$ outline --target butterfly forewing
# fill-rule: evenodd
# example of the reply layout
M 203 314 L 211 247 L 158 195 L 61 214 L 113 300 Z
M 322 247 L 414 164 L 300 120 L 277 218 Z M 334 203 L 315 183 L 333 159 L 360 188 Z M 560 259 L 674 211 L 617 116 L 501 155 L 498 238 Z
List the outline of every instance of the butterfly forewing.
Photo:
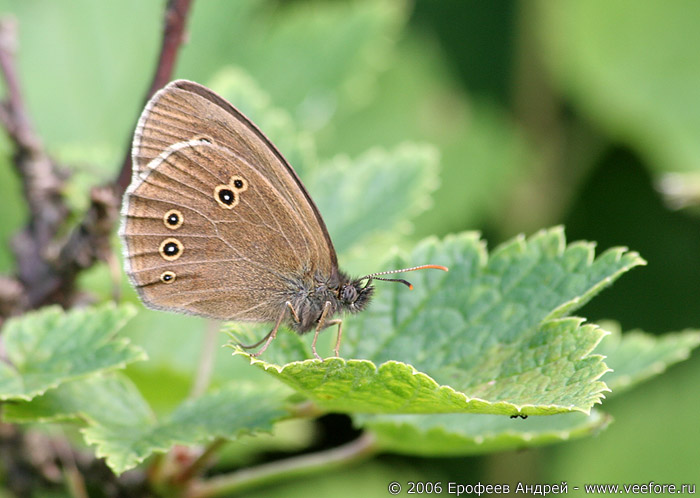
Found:
M 302 183 L 278 150 L 252 122 L 225 100 L 204 86 L 186 80 L 177 80 L 169 84 L 155 95 L 147 105 L 138 123 L 133 142 L 133 161 L 135 174 L 148 168 L 149 163 L 169 147 L 178 142 L 201 138 L 207 139 L 218 145 L 228 148 L 235 155 L 239 156 L 257 169 L 274 185 L 279 193 L 308 225 L 318 228 L 318 235 L 327 247 L 326 258 L 330 258 L 332 266 L 337 267 L 336 254 L 322 218 Z
M 257 129 L 238 113 L 220 104 L 224 101 L 203 87 L 190 82 L 174 82 L 157 94 L 147 106 L 139 122 L 134 141 L 134 176 L 125 197 L 123 211 L 124 219 L 120 234 L 124 240 L 128 274 L 144 302 L 152 307 L 224 319 L 263 321 L 276 320 L 299 279 L 315 275 L 331 275 L 338 271 L 335 254 L 320 216 L 293 171 Z M 191 84 L 199 93 L 179 88 Z

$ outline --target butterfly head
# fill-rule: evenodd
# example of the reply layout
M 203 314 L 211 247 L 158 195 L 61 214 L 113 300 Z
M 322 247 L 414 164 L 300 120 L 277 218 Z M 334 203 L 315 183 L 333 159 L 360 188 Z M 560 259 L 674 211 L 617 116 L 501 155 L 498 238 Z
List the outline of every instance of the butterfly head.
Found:
M 371 279 L 367 279 L 363 278 L 350 281 L 341 285 L 338 296 L 341 304 L 345 309 L 351 312 L 357 312 L 361 311 L 368 305 L 375 288 L 371 284 Z

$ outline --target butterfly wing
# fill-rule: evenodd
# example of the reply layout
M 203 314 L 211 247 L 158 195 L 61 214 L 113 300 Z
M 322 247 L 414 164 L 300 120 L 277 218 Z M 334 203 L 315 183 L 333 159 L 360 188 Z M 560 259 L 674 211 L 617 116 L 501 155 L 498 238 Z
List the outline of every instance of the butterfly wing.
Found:
M 192 82 L 175 81 L 157 93 L 146 106 L 136 130 L 133 148 L 134 169 L 132 182 L 125 194 L 121 234 L 125 247 L 127 272 L 144 303 L 153 308 L 177 311 L 223 319 L 259 321 L 275 321 L 300 279 L 318 274 L 329 276 L 337 273 L 336 255 L 320 214 L 294 171 L 264 135 L 246 118 L 223 99 L 204 87 Z

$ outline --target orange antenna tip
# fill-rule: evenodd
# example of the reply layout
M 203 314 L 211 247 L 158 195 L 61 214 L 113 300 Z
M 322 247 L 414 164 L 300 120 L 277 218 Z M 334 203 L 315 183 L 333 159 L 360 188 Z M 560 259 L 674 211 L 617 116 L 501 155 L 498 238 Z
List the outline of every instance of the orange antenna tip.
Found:
M 425 265 L 410 269 L 412 270 L 425 269 L 437 269 L 448 272 L 450 270 L 446 267 L 441 265 L 435 265 L 429 264 L 431 265 Z

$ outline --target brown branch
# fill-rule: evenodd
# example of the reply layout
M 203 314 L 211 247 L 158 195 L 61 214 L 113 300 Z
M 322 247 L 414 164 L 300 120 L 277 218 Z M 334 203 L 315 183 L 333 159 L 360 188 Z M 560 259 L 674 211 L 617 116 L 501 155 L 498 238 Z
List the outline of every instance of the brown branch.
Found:
M 28 116 L 21 91 L 15 57 L 17 45 L 17 22 L 10 18 L 1 18 L 0 23 L 0 70 L 7 86 L 7 96 L 0 106 L 0 119 L 14 145 L 14 164 L 22 182 L 24 194 L 29 208 L 29 223 L 11 240 L 17 263 L 15 279 L 4 278 L 0 280 L 0 310 L 3 316 L 13 315 L 53 302 L 69 307 L 74 298 L 74 283 L 80 271 L 91 266 L 98 260 L 104 260 L 109 252 L 109 237 L 116 218 L 118 201 L 111 188 L 96 188 L 91 191 L 90 205 L 81 223 L 63 240 L 57 240 L 57 236 L 68 220 L 70 211 L 62 194 L 67 175 L 57 163 L 48 156 Z
M 7 98 L 0 105 L 0 119 L 15 147 L 14 164 L 22 181 L 24 194 L 29 208 L 29 220 L 26 226 L 13 240 L 12 244 L 17 260 L 17 282 L 24 289 L 23 300 L 13 303 L 21 308 L 35 307 L 43 301 L 40 297 L 56 284 L 56 278 L 46 277 L 52 273 L 44 253 L 69 213 L 61 195 L 64 184 L 65 176 L 45 152 L 41 141 L 36 134 L 28 116 L 21 93 L 15 57 L 17 45 L 17 23 L 13 18 L 0 18 L 0 68 L 7 87 Z M 8 313 L 13 314 L 22 310 L 12 309 Z M 12 307 L 3 302 L 2 308 Z
M 144 104 L 161 88 L 171 80 L 179 50 L 185 36 L 185 27 L 192 0 L 169 0 L 164 17 L 164 31 L 160 53 L 155 73 L 150 87 L 144 100 Z M 129 143 L 116 184 L 119 196 L 125 191 L 130 182 L 132 172 L 131 143 Z
M 81 222 L 61 240 L 57 240 L 58 233 L 65 229 L 70 213 L 62 194 L 67 175 L 61 167 L 49 157 L 32 125 L 23 100 L 15 58 L 17 46 L 17 23 L 13 18 L 0 18 L 0 72 L 7 89 L 6 99 L 0 104 L 0 122 L 6 130 L 15 147 L 14 163 L 22 182 L 24 194 L 29 207 L 29 221 L 23 230 L 14 237 L 12 245 L 17 261 L 17 270 L 14 279 L 7 277 L 0 278 L 0 318 L 18 314 L 53 302 L 68 307 L 75 301 L 75 281 L 80 272 L 98 261 L 108 259 L 110 252 L 110 235 L 117 217 L 120 198 L 130 179 L 131 159 L 128 150 L 119 177 L 113 185 L 93 188 L 90 194 L 90 205 Z M 170 79 L 183 37 L 184 29 L 192 0 L 170 0 L 165 12 L 163 41 L 156 71 L 147 98 Z
M 42 146 L 38 138 L 35 134 L 25 111 L 16 70 L 15 59 L 17 48 L 17 21 L 13 18 L 9 16 L 0 19 L 0 67 L 3 73 L 8 92 L 7 100 L 3 105 L 3 121 L 12 139 L 19 145 L 28 152 L 41 153 Z

